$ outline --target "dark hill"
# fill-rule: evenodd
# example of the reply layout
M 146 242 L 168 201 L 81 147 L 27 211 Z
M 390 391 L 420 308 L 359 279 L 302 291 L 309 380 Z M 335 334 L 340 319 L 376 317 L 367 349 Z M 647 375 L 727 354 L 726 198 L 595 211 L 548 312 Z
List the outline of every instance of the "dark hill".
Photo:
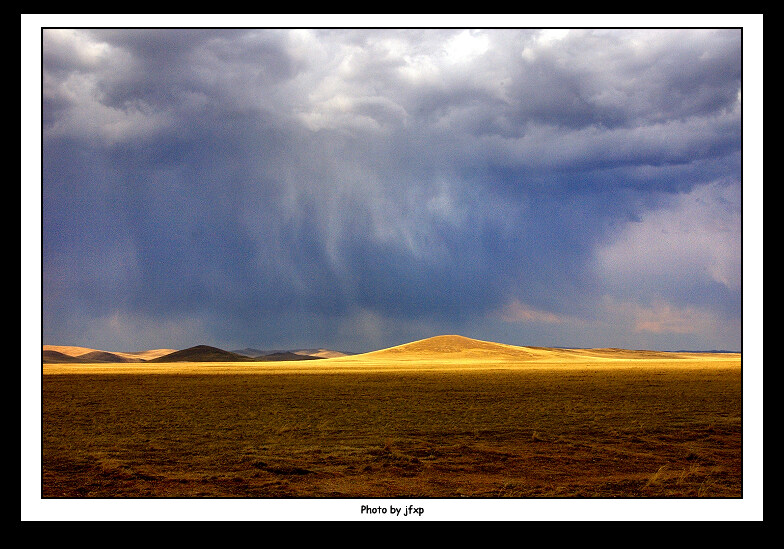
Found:
M 287 353 L 308 356 L 315 358 L 330 358 L 336 356 L 343 356 L 356 354 L 352 353 L 320 348 L 296 349 L 279 349 L 267 350 L 248 347 L 241 349 L 231 351 L 241 355 L 257 358 L 275 354 L 288 356 Z M 275 360 L 300 360 L 295 357 L 284 358 L 278 358 Z
M 253 361 L 257 359 L 226 351 L 218 348 L 205 345 L 199 345 L 181 350 L 153 359 L 147 362 L 244 362 Z
M 246 347 L 247 348 L 231 351 L 237 354 L 254 358 L 257 357 L 273 353 L 279 351 L 267 351 L 259 349 L 254 348 Z
M 127 358 L 110 352 L 102 351 L 94 351 L 78 356 L 81 362 L 96 363 L 104 362 L 113 363 L 145 362 L 142 358 Z
M 288 351 L 284 352 L 276 352 L 254 358 L 257 361 L 286 361 L 309 360 L 319 360 L 323 357 L 304 355 Z

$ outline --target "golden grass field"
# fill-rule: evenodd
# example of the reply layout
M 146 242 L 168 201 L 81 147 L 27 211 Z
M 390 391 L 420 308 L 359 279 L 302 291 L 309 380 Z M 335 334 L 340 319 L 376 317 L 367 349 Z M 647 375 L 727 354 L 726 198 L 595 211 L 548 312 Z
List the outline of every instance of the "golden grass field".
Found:
M 566 350 L 508 346 L 450 335 L 365 354 L 307 362 L 44 364 L 42 380 L 42 497 L 47 498 L 219 497 L 240 498 L 738 498 L 742 497 L 742 418 L 741 357 L 737 354 L 680 354 L 617 350 Z

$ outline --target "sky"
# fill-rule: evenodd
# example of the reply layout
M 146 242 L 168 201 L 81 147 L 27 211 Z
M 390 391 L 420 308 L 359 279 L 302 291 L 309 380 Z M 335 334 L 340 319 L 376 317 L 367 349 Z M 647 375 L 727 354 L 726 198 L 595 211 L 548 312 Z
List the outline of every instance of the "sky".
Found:
M 743 35 L 740 28 L 472 28 L 458 27 L 361 28 L 47 28 L 41 33 L 41 327 L 43 343 L 123 351 L 211 345 L 230 350 L 251 347 L 265 349 L 324 348 L 361 353 L 444 333 L 517 345 L 675 350 L 742 350 L 742 199 L 749 187 L 742 187 Z

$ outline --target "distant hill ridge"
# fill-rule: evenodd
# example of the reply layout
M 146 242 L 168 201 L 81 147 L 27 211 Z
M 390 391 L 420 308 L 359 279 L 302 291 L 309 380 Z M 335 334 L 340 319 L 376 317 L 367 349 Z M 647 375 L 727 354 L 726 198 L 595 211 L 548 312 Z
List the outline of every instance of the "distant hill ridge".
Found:
M 321 360 L 323 357 L 301 354 L 294 352 L 287 351 L 285 352 L 276 352 L 269 354 L 256 357 L 252 360 L 261 361 L 290 361 L 313 360 Z
M 250 362 L 271 361 L 316 360 L 321 358 L 307 355 L 303 355 L 288 351 L 276 352 L 256 357 L 252 357 L 210 346 L 204 345 L 199 345 L 171 353 L 151 360 L 148 362 Z
M 322 349 L 314 349 L 263 351 L 248 348 L 240 352 L 227 351 L 216 347 L 205 345 L 198 345 L 181 350 L 169 349 L 159 349 L 132 353 L 103 351 L 84 347 L 44 345 L 42 353 L 42 362 L 55 364 L 74 363 L 113 363 L 152 362 L 156 363 L 167 362 L 233 362 L 272 361 L 291 361 L 314 360 L 338 356 L 348 356 L 344 353 Z M 258 356 L 250 356 L 242 353 L 251 351 L 259 351 Z
M 55 364 L 71 363 L 212 362 L 250 362 L 297 361 L 333 358 L 341 362 L 353 359 L 388 360 L 418 360 L 424 358 L 436 360 L 445 360 L 536 361 L 626 359 L 669 359 L 693 356 L 699 353 L 690 351 L 653 351 L 612 348 L 555 348 L 518 346 L 474 339 L 458 335 L 441 335 L 357 355 L 322 349 L 304 349 L 289 351 L 265 351 L 249 348 L 234 352 L 207 345 L 198 345 L 180 350 L 161 349 L 134 353 L 109 352 L 79 347 L 44 345 L 41 362 Z M 259 352 L 257 356 L 248 356 Z
M 329 358 L 343 356 L 347 356 L 354 353 L 348 353 L 329 349 L 319 348 L 297 349 L 290 350 L 282 349 L 266 350 L 249 347 L 231 351 L 241 355 L 257 358 L 265 356 L 291 354 L 322 358 Z
M 61 358 L 63 362 L 85 362 L 77 359 L 90 355 L 94 358 L 90 362 L 97 362 L 108 361 L 103 359 L 109 359 L 109 361 L 117 361 L 116 357 L 127 359 L 132 362 L 145 361 L 174 352 L 177 349 L 154 349 L 137 352 L 121 352 L 113 351 L 111 352 L 84 347 L 70 346 L 44 345 L 43 350 L 46 356 Z M 108 353 L 113 356 L 104 355 L 102 356 L 94 353 Z
M 75 356 L 54 350 L 48 349 L 42 351 L 42 361 L 45 363 L 122 363 L 145 362 L 144 358 L 132 357 L 123 356 L 119 354 L 102 351 L 93 351 Z
M 87 362 L 109 362 L 116 363 L 145 362 L 145 360 L 141 358 L 124 356 L 114 353 L 103 351 L 93 351 L 77 357 Z
M 83 360 L 78 357 L 72 356 L 59 351 L 46 349 L 42 353 L 42 359 L 43 363 L 85 363 L 88 361 Z
M 254 358 L 249 357 L 214 347 L 205 345 L 197 345 L 192 347 L 181 350 L 159 357 L 150 360 L 147 362 L 243 362 L 254 361 Z

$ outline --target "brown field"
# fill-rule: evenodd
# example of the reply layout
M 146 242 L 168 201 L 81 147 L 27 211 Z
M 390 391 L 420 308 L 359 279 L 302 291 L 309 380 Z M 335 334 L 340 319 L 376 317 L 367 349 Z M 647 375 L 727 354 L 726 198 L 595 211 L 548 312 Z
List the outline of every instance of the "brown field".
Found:
M 651 353 L 610 349 L 577 351 L 506 346 L 451 338 L 437 338 L 373 353 L 308 362 L 200 363 L 44 364 L 42 380 L 42 497 L 47 498 L 210 498 L 742 498 L 742 400 L 740 355 Z

